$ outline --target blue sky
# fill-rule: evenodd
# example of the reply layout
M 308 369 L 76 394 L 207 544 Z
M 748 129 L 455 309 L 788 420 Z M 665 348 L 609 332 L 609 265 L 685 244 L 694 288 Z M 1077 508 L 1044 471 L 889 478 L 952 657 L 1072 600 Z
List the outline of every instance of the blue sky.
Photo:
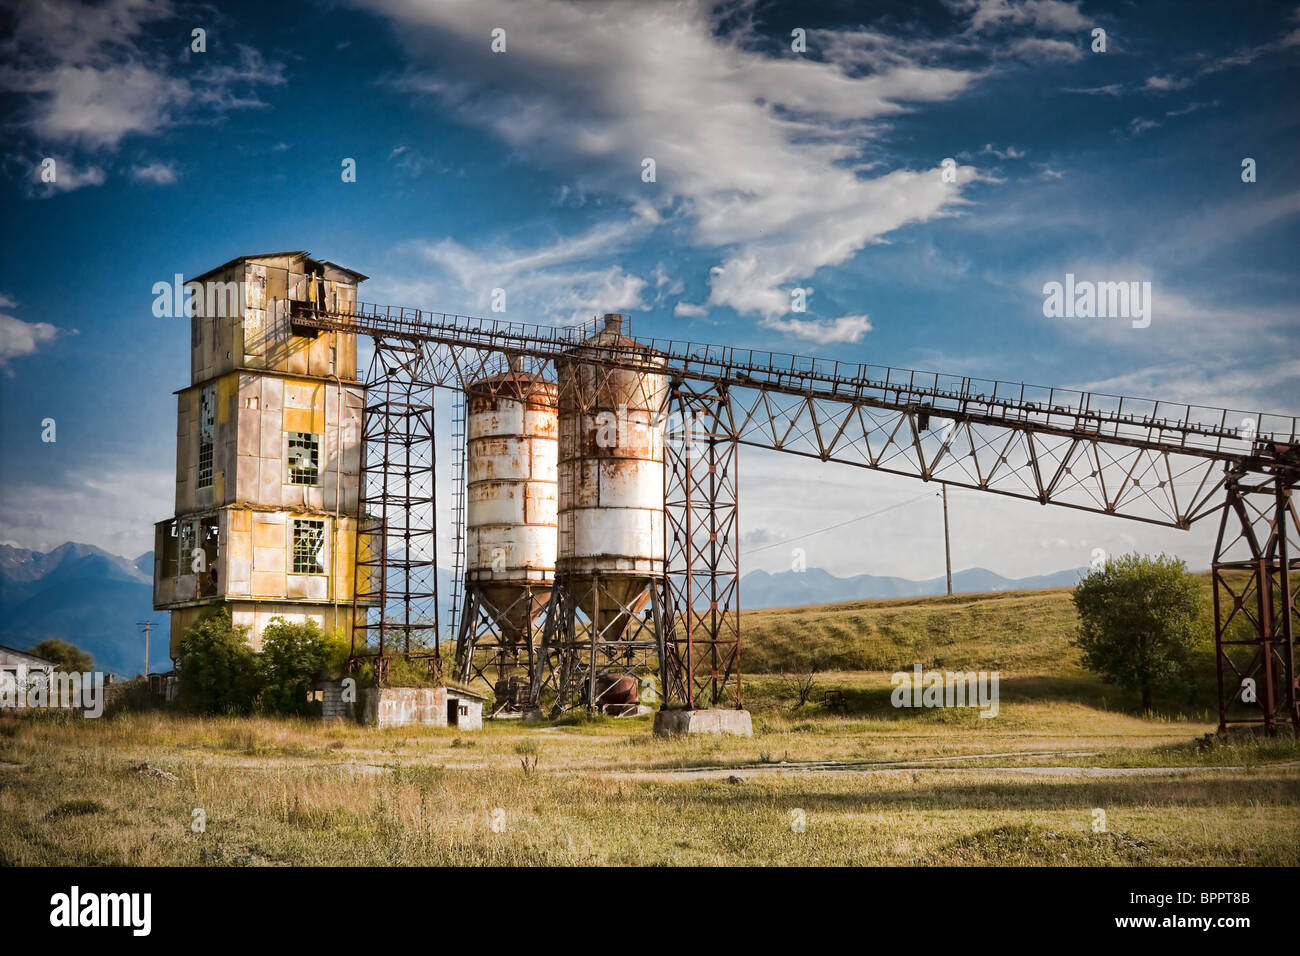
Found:
M 362 299 L 486 315 L 493 287 L 507 290 L 507 319 L 564 323 L 610 310 L 632 312 L 635 332 L 1269 412 L 1300 413 L 1299 148 L 1294 94 L 1300 74 L 1300 19 L 1294 4 L 1087 3 L 1058 0 L 946 0 L 930 3 L 397 2 L 209 5 L 132 0 L 86 5 L 58 0 L 7 8 L 2 42 L 4 246 L 0 254 L 0 539 L 41 550 L 72 538 L 132 556 L 151 547 L 151 523 L 171 513 L 176 388 L 188 382 L 186 323 L 152 316 L 153 283 L 196 274 L 239 254 L 301 248 L 369 274 Z M 1087 564 L 1092 548 L 1176 551 L 1197 568 L 1209 563 L 1209 528 L 1182 533 L 958 492 L 953 495 L 954 563 L 1021 575 Z M 742 474 L 744 548 L 751 549 L 914 498 L 926 488 L 906 480 L 746 451 Z M 943 572 L 938 505 L 924 500 L 802 543 L 812 567 L 924 578 Z M 1044 318 L 1042 285 L 1070 274 L 1099 281 L 1151 281 L 1153 322 Z M 746 567 L 786 568 L 788 549 L 771 548 L 746 560 Z M 56 419 L 58 442 L 41 442 L 42 419 Z M 791 312 L 791 290 L 807 290 L 807 312 Z M 56 159 L 57 183 L 40 182 L 44 158 Z M 343 159 L 356 160 L 356 182 L 341 180 Z M 191 51 L 193 29 L 205 30 L 206 51 Z M 1255 160 L 1256 182 L 1241 181 L 1246 157 Z M 490 49 L 495 28 L 505 30 L 505 52 Z M 1093 30 L 1105 30 L 1106 52 L 1093 52 Z M 655 182 L 642 181 L 645 158 L 655 159 Z M 804 30 L 806 51 L 792 51 L 793 30 Z

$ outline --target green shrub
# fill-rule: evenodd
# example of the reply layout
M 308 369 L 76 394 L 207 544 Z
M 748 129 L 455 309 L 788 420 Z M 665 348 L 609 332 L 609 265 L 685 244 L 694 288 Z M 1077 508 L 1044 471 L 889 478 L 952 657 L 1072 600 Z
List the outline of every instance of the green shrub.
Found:
M 437 686 L 438 682 L 430 677 L 429 668 L 425 659 L 410 660 L 401 656 L 393 656 L 388 658 L 387 665 L 387 686 L 398 687 L 428 687 Z
M 320 676 L 329 679 L 338 679 L 346 676 L 347 662 L 351 652 L 351 644 L 349 639 L 342 628 L 336 628 L 322 637 L 326 651 L 326 659 Z
M 266 711 L 282 714 L 307 714 L 310 710 L 308 698 L 315 680 L 326 671 L 330 657 L 331 646 L 315 622 L 292 623 L 276 616 L 264 629 L 260 659 L 263 690 L 262 704 Z
M 56 664 L 58 670 L 66 672 L 89 672 L 93 670 L 93 656 L 67 641 L 55 638 L 49 638 L 30 648 L 28 652 Z
M 248 714 L 253 710 L 261 689 L 261 677 L 258 658 L 247 642 L 247 628 L 233 626 L 228 610 L 223 609 L 216 614 L 200 620 L 186 632 L 179 644 L 177 658 L 180 674 L 179 700 L 182 706 L 197 712 L 219 714 Z

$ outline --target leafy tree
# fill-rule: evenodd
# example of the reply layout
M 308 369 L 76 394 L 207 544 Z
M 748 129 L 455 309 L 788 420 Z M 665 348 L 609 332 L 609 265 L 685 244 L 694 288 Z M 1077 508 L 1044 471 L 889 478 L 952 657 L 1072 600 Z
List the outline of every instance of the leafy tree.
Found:
M 345 676 L 348 659 L 351 653 L 351 643 L 349 638 L 341 627 L 337 627 L 324 636 L 324 642 L 326 650 L 326 660 L 320 676 L 328 678 L 337 679 Z
M 57 638 L 47 638 L 29 649 L 29 653 L 55 663 L 58 670 L 66 672 L 88 672 L 93 670 L 93 657 L 73 644 Z
M 1204 602 L 1198 579 L 1188 573 L 1184 562 L 1164 555 L 1150 557 L 1129 553 L 1090 572 L 1075 589 L 1073 600 L 1080 617 L 1080 630 L 1074 645 L 1082 649 L 1084 666 L 1111 682 L 1140 692 L 1143 709 L 1151 709 L 1153 689 L 1164 684 L 1180 682 L 1187 677 L 1190 654 L 1198 642 Z
M 247 642 L 247 628 L 233 626 L 228 610 L 222 609 L 219 613 L 201 620 L 187 630 L 179 644 L 177 657 L 180 674 L 179 698 L 182 705 L 199 712 L 246 714 L 252 711 L 261 689 L 261 678 L 258 658 Z
M 287 714 L 299 714 L 308 712 L 308 695 L 316 678 L 326 671 L 330 661 L 332 646 L 315 622 L 294 623 L 275 617 L 264 630 L 261 663 L 264 689 L 263 704 L 269 711 Z

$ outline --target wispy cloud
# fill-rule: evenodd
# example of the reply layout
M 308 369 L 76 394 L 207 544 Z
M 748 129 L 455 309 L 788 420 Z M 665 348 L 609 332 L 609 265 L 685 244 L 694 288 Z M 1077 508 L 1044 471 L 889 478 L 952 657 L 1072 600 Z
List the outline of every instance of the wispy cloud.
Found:
M 758 52 L 744 26 L 725 32 L 704 0 L 681 3 L 614 4 L 612 8 L 543 1 L 523 6 L 494 1 L 414 7 L 391 0 L 370 0 L 363 5 L 392 19 L 417 64 L 394 81 L 401 90 L 435 99 L 459 118 L 487 128 L 512 147 L 567 171 L 580 161 L 579 189 L 597 189 L 688 225 L 691 244 L 720 251 L 720 261 L 710 272 L 708 305 L 773 320 L 789 312 L 788 285 L 824 267 L 839 265 L 870 243 L 902 226 L 952 214 L 978 171 L 964 166 L 948 179 L 937 169 L 901 169 L 865 176 L 848 162 L 860 157 L 870 121 L 904 112 L 914 104 L 950 101 L 980 79 L 977 71 L 929 65 L 893 50 L 874 55 L 874 69 L 867 72 L 860 53 L 853 64 Z M 507 53 L 483 54 L 479 40 L 497 25 L 507 30 Z M 654 182 L 642 178 L 647 157 L 656 164 Z
M 472 247 L 450 237 L 406 243 L 396 250 L 392 266 L 372 282 L 403 303 L 455 301 L 474 314 L 490 315 L 504 294 L 504 317 L 530 321 L 543 320 L 561 324 L 584 320 L 603 311 L 642 310 L 648 307 L 646 295 L 659 281 L 653 274 L 649 279 L 610 261 L 651 229 L 650 223 L 635 220 L 603 222 L 581 233 L 552 239 L 537 245 L 512 245 L 502 240 Z
M 154 162 L 144 165 L 137 165 L 132 170 L 132 177 L 138 181 L 149 182 L 159 185 L 169 185 L 178 182 L 178 175 L 174 164 L 160 162 Z
M 44 322 L 27 322 L 8 314 L 0 313 L 0 369 L 7 368 L 13 359 L 33 354 L 44 344 L 54 341 L 58 335 L 58 330 L 54 325 Z
M 167 52 L 175 37 L 164 43 L 151 32 L 156 25 L 177 19 L 177 11 L 168 0 L 109 0 L 103 3 L 82 3 L 75 0 L 44 0 L 40 3 L 17 5 L 11 34 L 0 43 L 0 89 L 23 97 L 23 108 L 16 119 L 17 127 L 44 142 L 93 151 L 115 151 L 126 136 L 152 136 L 175 124 L 261 104 L 255 88 L 285 83 L 283 64 L 267 62 L 255 48 L 237 44 L 234 62 L 214 62 L 200 69 L 182 70 L 178 57 Z

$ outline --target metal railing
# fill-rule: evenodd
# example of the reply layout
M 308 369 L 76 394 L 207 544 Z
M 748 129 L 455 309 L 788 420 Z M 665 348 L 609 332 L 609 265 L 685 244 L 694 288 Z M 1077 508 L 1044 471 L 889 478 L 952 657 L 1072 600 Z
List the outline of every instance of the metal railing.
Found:
M 1012 426 L 1066 429 L 1097 439 L 1110 438 L 1154 448 L 1191 451 L 1227 458 L 1271 457 L 1270 445 L 1294 445 L 1300 432 L 1300 417 L 995 380 L 673 339 L 637 339 L 646 356 L 629 356 L 628 349 L 584 344 L 584 353 L 601 362 L 643 368 L 646 357 L 664 365 L 657 370 L 669 375 L 823 399 L 926 412 L 935 416 L 979 419 Z M 404 337 L 450 345 L 493 350 L 508 350 L 550 359 L 586 342 L 595 326 L 548 326 L 360 302 L 354 312 L 332 312 L 302 303 L 294 309 L 300 322 L 317 327 Z

